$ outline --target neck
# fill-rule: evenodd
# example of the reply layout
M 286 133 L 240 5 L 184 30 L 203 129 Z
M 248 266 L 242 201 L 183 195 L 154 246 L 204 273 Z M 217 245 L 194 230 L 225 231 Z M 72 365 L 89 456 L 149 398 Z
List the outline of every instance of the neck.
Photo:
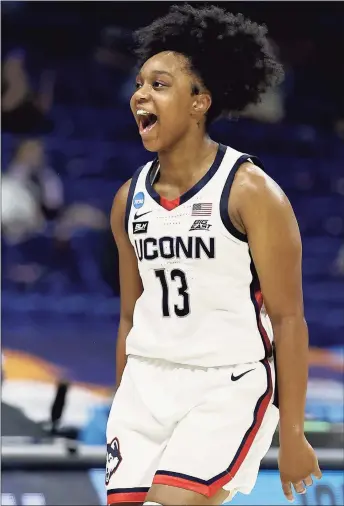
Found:
M 158 153 L 160 168 L 160 180 L 168 179 L 169 184 L 182 185 L 190 179 L 194 175 L 198 173 L 202 173 L 205 169 L 209 168 L 209 162 L 216 154 L 218 145 L 204 132 L 203 136 L 186 136 L 171 149 Z

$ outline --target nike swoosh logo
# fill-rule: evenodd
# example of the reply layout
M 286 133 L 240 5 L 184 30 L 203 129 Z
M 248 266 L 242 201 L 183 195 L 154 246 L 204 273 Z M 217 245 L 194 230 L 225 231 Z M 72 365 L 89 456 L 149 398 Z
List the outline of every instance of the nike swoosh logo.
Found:
M 238 380 L 250 372 L 256 369 L 252 369 L 247 371 L 246 371 L 243 373 L 236 376 L 232 373 L 231 378 L 232 381 L 236 381 Z
M 136 212 L 134 215 L 134 219 L 136 220 L 142 217 L 147 214 L 151 213 L 151 211 L 147 211 L 149 212 L 146 212 L 139 214 Z

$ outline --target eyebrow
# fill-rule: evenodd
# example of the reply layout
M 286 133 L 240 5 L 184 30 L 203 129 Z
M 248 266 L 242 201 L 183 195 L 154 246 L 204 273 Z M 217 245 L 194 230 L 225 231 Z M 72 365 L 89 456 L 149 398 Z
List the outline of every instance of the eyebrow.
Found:
M 150 73 L 157 75 L 167 75 L 172 78 L 175 77 L 172 74 L 167 71 L 161 70 L 154 70 Z M 141 75 L 141 73 L 139 73 L 137 77 L 140 77 Z

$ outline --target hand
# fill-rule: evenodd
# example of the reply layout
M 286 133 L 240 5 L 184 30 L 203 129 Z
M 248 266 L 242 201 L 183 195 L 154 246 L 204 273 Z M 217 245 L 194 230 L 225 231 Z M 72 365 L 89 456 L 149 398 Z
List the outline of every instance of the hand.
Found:
M 319 480 L 322 475 L 315 452 L 303 434 L 301 437 L 288 439 L 281 442 L 278 461 L 281 482 L 283 491 L 288 501 L 294 501 L 292 486 L 294 487 L 296 493 L 301 494 L 305 494 L 306 490 L 305 486 L 310 487 L 313 483 L 311 475 L 313 475 Z

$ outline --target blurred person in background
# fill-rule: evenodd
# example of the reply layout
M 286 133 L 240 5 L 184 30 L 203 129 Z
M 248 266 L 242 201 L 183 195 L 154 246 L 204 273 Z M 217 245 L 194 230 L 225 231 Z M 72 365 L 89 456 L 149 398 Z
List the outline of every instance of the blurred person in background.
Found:
M 35 138 L 21 141 L 15 152 L 12 161 L 3 177 L 2 190 L 2 221 L 5 246 L 11 247 L 11 253 L 5 255 L 9 278 L 18 282 L 33 283 L 42 275 L 44 270 L 58 269 L 72 279 L 77 279 L 88 286 L 103 285 L 99 269 L 93 258 L 92 246 L 85 249 L 84 238 L 90 246 L 89 235 L 104 233 L 107 227 L 107 221 L 104 213 L 88 203 L 78 202 L 65 205 L 63 182 L 57 173 L 48 163 L 43 143 Z
M 42 239 L 45 235 L 47 224 L 55 220 L 61 212 L 64 204 L 62 181 L 56 173 L 47 163 L 43 143 L 37 139 L 28 139 L 20 142 L 15 152 L 12 160 L 6 172 L 2 178 L 2 214 L 3 238 L 8 247 L 12 246 L 10 255 L 5 254 L 9 277 L 18 281 L 32 282 L 37 280 L 42 271 L 41 261 L 35 262 L 40 258 L 42 262 L 47 253 L 43 245 L 48 242 L 40 240 L 33 256 L 28 263 L 20 253 L 21 245 L 30 245 L 29 250 L 38 238 Z
M 1 102 L 2 114 L 2 131 L 6 132 L 23 134 L 38 133 L 46 133 L 51 131 L 53 127 L 53 123 L 47 116 L 52 106 L 53 101 L 54 75 L 50 72 L 43 72 L 41 76 L 41 81 L 39 90 L 33 90 L 31 85 L 29 76 L 25 66 L 25 52 L 21 49 L 15 49 L 8 53 L 4 60 L 2 67 L 2 98 Z
M 7 177 L 26 188 L 35 199 L 40 209 L 42 217 L 48 220 L 54 219 L 60 214 L 64 204 L 63 189 L 63 185 L 61 180 L 57 174 L 48 164 L 43 143 L 37 139 L 28 139 L 21 142 L 16 150 L 12 161 L 7 171 Z

